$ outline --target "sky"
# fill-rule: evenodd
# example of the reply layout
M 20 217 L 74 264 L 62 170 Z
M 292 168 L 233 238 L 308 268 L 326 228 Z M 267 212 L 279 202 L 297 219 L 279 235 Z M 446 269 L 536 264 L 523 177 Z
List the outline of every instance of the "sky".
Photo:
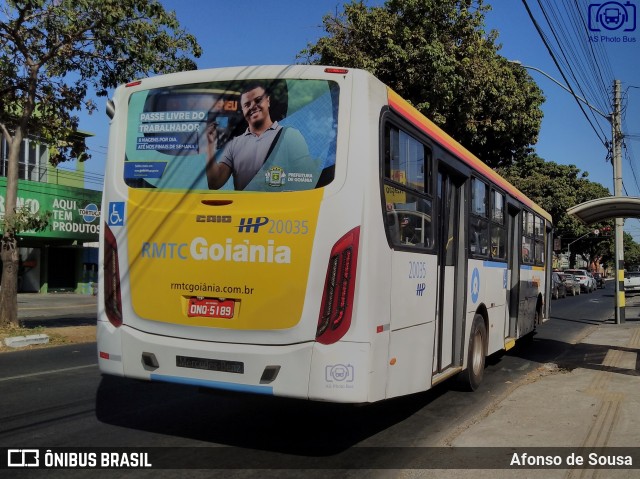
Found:
M 196 36 L 204 54 L 196 61 L 199 69 L 244 65 L 269 64 L 281 65 L 295 63 L 299 52 L 324 34 L 321 21 L 324 15 L 342 10 L 343 0 L 316 0 L 309 2 L 294 0 L 276 0 L 272 2 L 249 0 L 160 0 L 166 10 L 175 10 L 180 26 Z M 528 70 L 547 98 L 543 106 L 544 118 L 535 152 L 545 160 L 575 165 L 593 181 L 600 183 L 613 193 L 613 171 L 611 163 L 606 161 L 607 151 L 601 140 L 611 138 L 611 125 L 597 114 L 589 117 L 594 124 L 595 130 L 588 122 L 573 96 L 543 75 L 533 70 Z M 580 95 L 590 104 L 606 114 L 611 112 L 613 78 L 621 81 L 625 110 L 623 129 L 628 149 L 623 155 L 622 175 L 626 194 L 640 197 L 640 27 L 631 31 L 633 19 L 640 21 L 640 0 L 622 0 L 631 3 L 627 8 L 630 16 L 620 29 L 595 34 L 604 64 L 608 62 L 612 76 L 605 75 L 608 92 Z M 529 17 L 522 0 L 484 0 L 493 8 L 486 16 L 486 30 L 497 30 L 502 56 L 539 69 L 563 84 L 562 76 Z M 108 120 L 103 107 L 93 115 L 80 114 L 80 129 L 96 135 L 87 141 L 93 157 L 84 165 L 89 177 L 88 188 L 101 189 L 108 138 Z M 583 9 L 586 18 L 610 0 L 558 0 L 556 4 L 568 3 Z M 625 222 L 625 229 L 640 243 L 640 220 L 630 219 Z M 565 42 L 569 52 L 581 42 L 589 46 L 587 32 L 583 36 Z M 528 0 L 535 18 L 544 25 L 544 18 L 537 8 L 539 1 Z M 370 6 L 383 4 L 378 0 L 365 1 Z M 104 104 L 106 99 L 97 99 Z

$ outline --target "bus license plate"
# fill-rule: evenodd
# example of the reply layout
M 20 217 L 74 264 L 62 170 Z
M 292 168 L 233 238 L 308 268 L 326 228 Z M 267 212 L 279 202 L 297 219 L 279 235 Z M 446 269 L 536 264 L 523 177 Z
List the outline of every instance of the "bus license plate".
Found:
M 189 299 L 187 315 L 190 317 L 204 317 L 229 319 L 233 318 L 235 302 L 232 300 L 221 300 L 206 298 L 200 298 L 194 297 Z

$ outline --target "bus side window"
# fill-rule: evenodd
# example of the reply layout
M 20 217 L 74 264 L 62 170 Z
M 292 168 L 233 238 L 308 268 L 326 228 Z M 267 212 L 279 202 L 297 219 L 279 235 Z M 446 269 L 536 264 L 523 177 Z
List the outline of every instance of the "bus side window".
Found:
M 400 231 L 398 213 L 393 204 L 394 203 L 387 203 L 386 212 L 387 210 L 387 227 L 392 244 L 400 244 Z
M 505 206 L 505 198 L 503 194 L 491 188 L 491 221 L 490 225 L 491 229 L 491 258 L 505 260 L 506 258 L 506 231 L 504 223 L 505 214 L 504 210 Z
M 506 231 L 501 228 L 497 228 L 492 225 L 491 240 L 491 254 L 492 258 L 501 259 L 506 259 Z
M 431 222 L 432 202 L 403 192 L 401 198 L 397 197 L 397 192 L 389 186 L 385 186 L 385 198 L 386 206 L 387 228 L 391 242 L 395 245 L 419 247 L 420 248 L 430 248 L 432 245 L 432 233 Z M 404 201 L 398 202 L 399 198 Z
M 533 249 L 531 240 L 527 237 L 523 237 L 522 250 L 522 261 L 525 263 L 533 263 L 533 258 L 531 254 Z
M 471 191 L 469 249 L 471 254 L 482 256 L 490 256 L 489 243 L 489 229 L 488 206 L 488 188 L 486 184 L 476 178 L 472 178 L 471 183 Z
M 534 261 L 534 241 L 533 237 L 534 233 L 533 222 L 533 214 L 527 211 L 523 211 L 522 218 L 522 261 L 531 265 Z
M 433 244 L 432 217 L 432 201 L 429 194 L 430 186 L 428 180 L 431 164 L 431 149 L 420 141 L 404 131 L 388 123 L 385 128 L 384 147 L 384 176 L 383 180 L 386 223 L 389 240 L 392 246 L 396 246 L 416 248 L 431 248 Z
M 470 225 L 470 252 L 477 255 L 486 256 L 489 254 L 488 243 L 488 222 L 478 218 L 471 218 Z

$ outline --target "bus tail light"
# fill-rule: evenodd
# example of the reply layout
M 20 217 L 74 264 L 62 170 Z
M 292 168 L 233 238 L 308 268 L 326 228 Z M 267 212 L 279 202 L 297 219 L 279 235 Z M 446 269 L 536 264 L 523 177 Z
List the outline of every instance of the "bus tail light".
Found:
M 117 246 L 115 236 L 107 225 L 103 223 L 104 233 L 104 291 L 105 311 L 109 320 L 113 326 L 118 327 L 122 325 L 123 320 L 120 281 L 119 264 Z
M 360 227 L 356 227 L 337 241 L 331 251 L 317 328 L 316 340 L 323 344 L 331 344 L 336 342 L 345 335 L 349 328 L 351 323 L 355 285 Z
M 325 68 L 325 70 L 326 73 L 342 74 L 346 74 L 350 71 L 348 69 L 342 68 L 330 67 Z

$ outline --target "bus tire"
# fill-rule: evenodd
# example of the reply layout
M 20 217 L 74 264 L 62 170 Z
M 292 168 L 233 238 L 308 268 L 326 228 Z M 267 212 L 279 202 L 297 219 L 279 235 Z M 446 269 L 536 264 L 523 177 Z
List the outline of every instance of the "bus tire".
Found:
M 483 379 L 485 364 L 486 339 L 487 335 L 484 319 L 479 313 L 474 316 L 469 339 L 468 350 L 467 368 L 459 374 L 458 379 L 460 384 L 465 390 L 474 391 L 478 388 Z

